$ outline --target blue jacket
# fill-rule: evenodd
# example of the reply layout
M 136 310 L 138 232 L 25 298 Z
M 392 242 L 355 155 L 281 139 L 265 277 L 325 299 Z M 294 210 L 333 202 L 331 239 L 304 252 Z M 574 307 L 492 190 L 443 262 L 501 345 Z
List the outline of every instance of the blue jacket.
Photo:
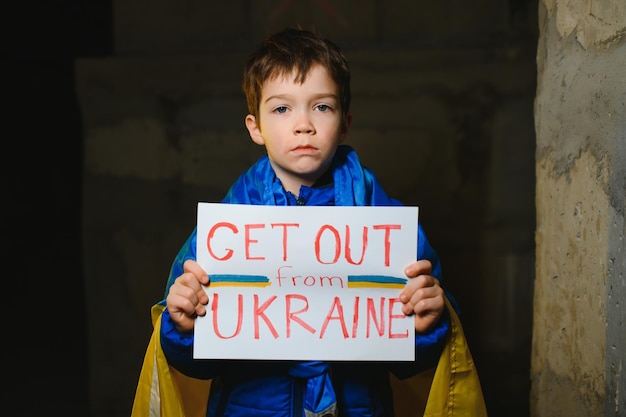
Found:
M 389 377 L 389 371 L 402 380 L 437 365 L 450 325 L 447 313 L 428 333 L 415 334 L 415 362 L 358 362 L 218 360 L 192 359 L 193 335 L 177 333 L 167 309 L 163 312 L 161 327 L 161 344 L 169 364 L 187 376 L 212 381 L 206 416 L 246 416 L 298 417 L 335 416 L 393 416 L 393 401 Z M 371 170 L 362 166 L 355 151 L 347 145 L 341 145 L 337 150 L 330 173 L 311 187 L 302 186 L 298 197 L 285 191 L 272 169 L 267 156 L 262 157 L 235 182 L 222 202 L 234 204 L 346 206 L 399 206 L 401 202 L 387 196 Z M 172 283 L 183 271 L 183 263 L 188 259 L 196 259 L 196 230 L 194 230 L 180 250 L 172 265 L 166 291 L 166 295 Z M 418 233 L 418 248 L 417 259 L 429 259 L 433 265 L 433 275 L 441 280 L 441 266 L 437 255 L 430 245 L 420 223 Z M 165 305 L 165 298 L 158 304 Z

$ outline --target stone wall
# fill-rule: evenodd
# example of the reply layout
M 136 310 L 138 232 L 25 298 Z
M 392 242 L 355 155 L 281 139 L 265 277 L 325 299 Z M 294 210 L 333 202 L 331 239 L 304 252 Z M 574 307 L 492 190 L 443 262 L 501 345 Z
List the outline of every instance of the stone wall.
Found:
M 624 372 L 626 303 L 625 208 L 626 182 L 626 38 L 626 3 L 617 1 L 583 2 L 574 9 L 565 1 L 542 1 L 540 5 L 540 39 L 538 53 L 538 84 L 535 113 L 537 137 L 537 229 L 536 233 L 537 275 L 535 283 L 532 364 L 531 416 L 623 416 L 626 412 L 626 376 Z

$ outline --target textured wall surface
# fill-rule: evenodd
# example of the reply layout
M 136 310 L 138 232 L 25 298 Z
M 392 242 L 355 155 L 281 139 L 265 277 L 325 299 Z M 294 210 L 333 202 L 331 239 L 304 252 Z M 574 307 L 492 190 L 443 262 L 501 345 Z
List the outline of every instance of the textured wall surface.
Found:
M 540 37 L 538 57 L 538 84 L 535 113 L 537 136 L 537 183 L 536 192 L 537 216 L 536 251 L 537 267 L 534 301 L 533 326 L 531 416 L 623 416 L 626 412 L 624 363 L 626 358 L 624 329 L 626 298 L 625 224 L 626 166 L 626 11 L 626 4 L 620 1 L 583 2 L 575 7 L 564 1 L 543 1 L 540 6 Z

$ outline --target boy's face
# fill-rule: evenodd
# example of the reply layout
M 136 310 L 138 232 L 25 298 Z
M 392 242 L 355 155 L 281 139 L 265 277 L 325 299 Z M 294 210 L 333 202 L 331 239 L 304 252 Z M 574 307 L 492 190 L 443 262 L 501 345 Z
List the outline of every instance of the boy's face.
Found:
M 338 88 L 324 67 L 315 64 L 307 75 L 305 82 L 301 84 L 294 82 L 296 74 L 292 72 L 285 77 L 280 76 L 265 83 L 262 89 L 259 110 L 259 121 L 252 115 L 246 116 L 246 124 L 253 142 L 266 147 L 270 163 L 286 190 L 298 195 L 301 184 L 311 186 L 328 168 L 338 145 L 345 140 L 351 120 L 351 114 L 343 121 L 338 94 Z

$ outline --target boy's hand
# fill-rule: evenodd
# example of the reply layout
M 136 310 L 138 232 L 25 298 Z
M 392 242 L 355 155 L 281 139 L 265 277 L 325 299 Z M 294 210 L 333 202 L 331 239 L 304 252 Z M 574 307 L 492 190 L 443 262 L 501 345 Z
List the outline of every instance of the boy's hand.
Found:
M 427 330 L 436 323 L 443 313 L 445 305 L 444 296 L 444 292 L 439 283 L 438 279 L 431 275 L 432 271 L 432 265 L 430 261 L 426 260 L 419 260 L 409 265 L 405 270 L 405 274 L 410 278 L 406 286 L 400 294 L 400 299 L 403 304 L 402 311 L 405 315 L 415 314 L 415 330 L 418 332 L 423 332 Z
M 208 298 L 202 286 L 209 283 L 209 277 L 200 265 L 196 262 L 192 260 L 186 260 L 183 266 L 184 273 L 177 278 L 171 286 L 166 301 L 167 308 L 171 317 L 175 324 L 177 330 L 184 333 L 193 331 L 194 325 L 194 321 L 197 316 L 204 316 L 206 313 L 206 304 L 208 304 Z

